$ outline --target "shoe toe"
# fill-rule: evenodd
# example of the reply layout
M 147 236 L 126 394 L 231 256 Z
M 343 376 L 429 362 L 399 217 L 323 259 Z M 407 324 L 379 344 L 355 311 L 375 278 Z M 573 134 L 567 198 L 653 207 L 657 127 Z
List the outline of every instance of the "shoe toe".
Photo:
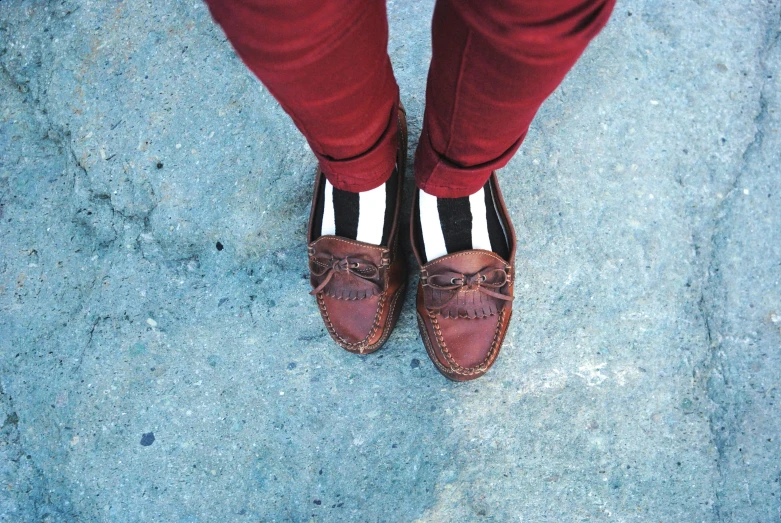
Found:
M 502 341 L 502 322 L 504 311 L 497 315 L 477 318 L 447 318 L 429 313 L 422 321 L 428 334 L 428 343 L 438 368 L 451 379 L 464 380 L 473 379 L 485 373 L 496 358 Z
M 348 351 L 362 353 L 379 340 L 382 334 L 380 322 L 381 312 L 381 306 L 384 302 L 383 296 L 373 296 L 369 298 L 357 300 L 339 299 L 320 293 L 317 298 L 318 304 L 325 323 L 331 336 L 337 343 Z

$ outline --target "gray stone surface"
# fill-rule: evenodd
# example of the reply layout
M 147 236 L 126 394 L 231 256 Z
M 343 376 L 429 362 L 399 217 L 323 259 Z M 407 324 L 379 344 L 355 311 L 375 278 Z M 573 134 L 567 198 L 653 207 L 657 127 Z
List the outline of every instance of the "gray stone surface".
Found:
M 523 148 L 499 176 L 520 238 L 515 316 L 503 354 L 488 376 L 471 384 L 452 384 L 440 376 L 425 357 L 408 295 L 398 327 L 381 353 L 361 359 L 334 347 L 307 292 L 304 231 L 315 161 L 288 118 L 239 62 L 199 1 L 5 1 L 0 8 L 0 521 L 27 521 L 776 521 L 781 519 L 781 411 L 777 403 L 781 365 L 781 92 L 780 5 L 770 1 L 622 1 L 609 25 L 541 111 Z M 411 151 L 421 128 L 432 2 L 390 1 L 391 54 L 411 123 Z

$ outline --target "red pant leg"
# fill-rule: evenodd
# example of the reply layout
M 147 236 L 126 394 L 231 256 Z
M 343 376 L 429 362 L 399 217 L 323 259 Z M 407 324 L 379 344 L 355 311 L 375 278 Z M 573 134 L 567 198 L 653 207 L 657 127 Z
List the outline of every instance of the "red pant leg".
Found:
M 388 30 L 385 0 L 206 0 L 213 16 L 222 27 L 240 57 L 279 102 L 305 136 L 319 160 L 322 170 L 334 186 L 343 190 L 362 191 L 374 188 L 385 182 L 394 169 L 397 144 L 396 111 L 398 103 L 398 91 L 387 52 Z
M 424 124 L 415 159 L 416 184 L 423 190 L 438 197 L 462 197 L 476 192 L 486 181 L 493 170 L 503 167 L 519 147 L 534 116 L 542 103 L 560 83 L 591 40 L 607 22 L 616 0 L 437 0 L 433 23 L 433 56 L 428 78 Z

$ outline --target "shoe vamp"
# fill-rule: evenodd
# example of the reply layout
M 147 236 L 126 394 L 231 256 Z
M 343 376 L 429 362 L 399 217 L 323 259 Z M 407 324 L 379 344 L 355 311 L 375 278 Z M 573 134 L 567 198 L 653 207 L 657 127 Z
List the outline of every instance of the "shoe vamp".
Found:
M 496 337 L 499 324 L 500 316 L 496 315 L 483 318 L 445 318 L 437 315 L 436 320 L 440 328 L 440 332 L 447 351 L 455 362 L 462 367 L 469 368 L 477 366 L 484 362 L 488 356 Z
M 353 300 L 347 299 L 339 299 L 324 295 L 322 299 L 333 329 L 345 342 L 355 344 L 365 340 L 370 343 L 374 340 L 367 339 L 371 333 L 375 338 L 378 328 L 378 312 L 380 296 L 374 296 L 370 298 Z

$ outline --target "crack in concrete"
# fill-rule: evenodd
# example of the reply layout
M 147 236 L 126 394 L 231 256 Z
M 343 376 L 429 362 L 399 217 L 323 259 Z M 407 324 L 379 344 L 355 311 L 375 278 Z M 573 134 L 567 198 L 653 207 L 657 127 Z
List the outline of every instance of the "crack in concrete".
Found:
M 5 450 L 14 447 L 10 459 L 17 467 L 23 466 L 22 457 L 26 458 L 32 473 L 30 488 L 25 493 L 24 501 L 29 501 L 32 506 L 31 512 L 43 521 L 54 516 L 59 520 L 65 517 L 53 503 L 48 479 L 41 468 L 37 466 L 29 451 L 25 447 L 19 426 L 19 420 L 12 396 L 7 394 L 4 380 L 0 376 L 0 403 L 5 403 L 9 413 L 0 430 L 9 433 L 5 440 Z M 76 516 L 70 513 L 70 517 Z M 17 489 L 21 485 L 16 485 Z
M 36 62 L 35 74 L 30 76 L 26 81 L 18 80 L 2 59 L 6 53 L 0 54 L 0 71 L 10 84 L 21 93 L 31 95 L 30 105 L 40 128 L 40 135 L 54 144 L 62 152 L 66 171 L 74 168 L 71 188 L 73 196 L 78 196 L 76 178 L 79 171 L 83 174 L 85 185 L 84 189 L 90 194 L 90 200 L 103 199 L 101 194 L 96 194 L 90 182 L 89 172 L 77 155 L 67 123 L 57 122 L 52 119 L 48 94 L 51 87 L 52 79 L 45 59 L 50 53 L 51 44 L 47 41 L 40 41 L 38 53 L 40 57 Z M 127 222 L 138 222 L 142 230 L 137 237 L 136 242 L 141 234 L 151 232 L 150 217 L 160 202 L 154 198 L 154 190 L 151 190 L 152 202 L 148 210 L 137 215 L 128 214 L 114 203 L 110 195 L 106 195 L 113 216 L 119 216 L 119 223 L 113 220 L 111 224 L 115 234 L 114 239 L 100 246 L 105 256 L 119 237 L 119 233 Z M 65 4 L 48 8 L 48 15 L 60 21 L 75 13 L 80 7 L 69 8 Z M 58 13 L 58 8 L 64 12 Z M 116 127 L 121 121 L 111 127 Z
M 88 350 L 92 347 L 94 334 L 95 331 L 101 322 L 102 322 L 111 318 L 107 315 L 105 316 L 98 316 L 94 318 L 90 326 L 88 334 L 88 339 L 85 345 L 81 349 L 76 363 L 73 368 L 73 373 L 78 373 L 80 370 L 85 356 Z
M 769 109 L 765 91 L 767 79 L 772 77 L 766 62 L 768 54 L 778 44 L 781 34 L 777 28 L 781 22 L 781 10 L 774 21 L 768 24 L 764 40 L 757 57 L 762 80 L 757 104 L 758 110 L 753 119 L 755 130 L 753 138 L 742 153 L 740 166 L 723 199 L 714 210 L 708 239 L 707 262 L 704 266 L 698 309 L 701 315 L 708 349 L 706 357 L 695 369 L 695 379 L 698 375 L 705 380 L 704 389 L 713 406 L 709 419 L 709 428 L 717 453 L 716 466 L 718 475 L 713 512 L 717 521 L 729 520 L 729 514 L 725 514 L 722 503 L 726 486 L 726 453 L 736 437 L 733 428 L 737 425 L 740 414 L 736 409 L 735 401 L 729 397 L 731 393 L 724 352 L 722 348 L 721 338 L 714 325 L 716 319 L 714 307 L 718 292 L 723 288 L 717 257 L 719 250 L 718 238 L 723 232 L 735 194 L 745 173 L 749 170 L 754 157 L 758 155 L 763 146 L 766 123 Z M 695 246 L 697 258 L 702 256 L 702 246 Z
M 17 91 L 24 99 L 24 110 L 36 136 L 42 141 L 47 141 L 53 145 L 56 156 L 61 157 L 64 175 L 70 174 L 70 194 L 76 194 L 76 181 L 79 171 L 88 179 L 88 172 L 78 159 L 66 124 L 55 121 L 49 108 L 49 88 L 51 81 L 51 45 L 49 39 L 34 42 L 40 48 L 30 51 L 38 57 L 21 75 L 16 75 L 7 61 L 10 55 L 4 52 L 0 55 L 0 77 L 11 91 Z M 27 490 L 22 501 L 29 506 L 34 518 L 41 521 L 70 521 L 79 519 L 67 497 L 63 498 L 55 478 L 50 478 L 38 463 L 39 458 L 44 460 L 29 448 L 21 428 L 15 425 L 9 443 L 15 447 L 13 452 L 17 459 L 27 456 L 25 464 L 30 472 L 27 478 Z M 87 341 L 71 371 L 77 373 L 87 350 L 91 346 L 95 329 L 104 318 L 98 317 L 88 330 Z M 0 394 L 11 412 L 18 412 L 10 396 L 5 395 L 6 382 L 0 377 Z M 52 15 L 56 16 L 58 7 L 48 7 L 35 18 L 44 19 Z M 99 278 L 94 278 L 82 300 L 83 305 L 88 303 L 88 297 L 96 287 Z M 83 306 L 68 321 L 79 316 L 86 317 L 87 312 Z M 52 331 L 43 334 L 41 340 L 50 340 L 53 335 Z M 59 432 L 59 425 L 53 426 Z M 64 14 L 72 14 L 75 10 Z M 21 473 L 18 469 L 15 474 Z

